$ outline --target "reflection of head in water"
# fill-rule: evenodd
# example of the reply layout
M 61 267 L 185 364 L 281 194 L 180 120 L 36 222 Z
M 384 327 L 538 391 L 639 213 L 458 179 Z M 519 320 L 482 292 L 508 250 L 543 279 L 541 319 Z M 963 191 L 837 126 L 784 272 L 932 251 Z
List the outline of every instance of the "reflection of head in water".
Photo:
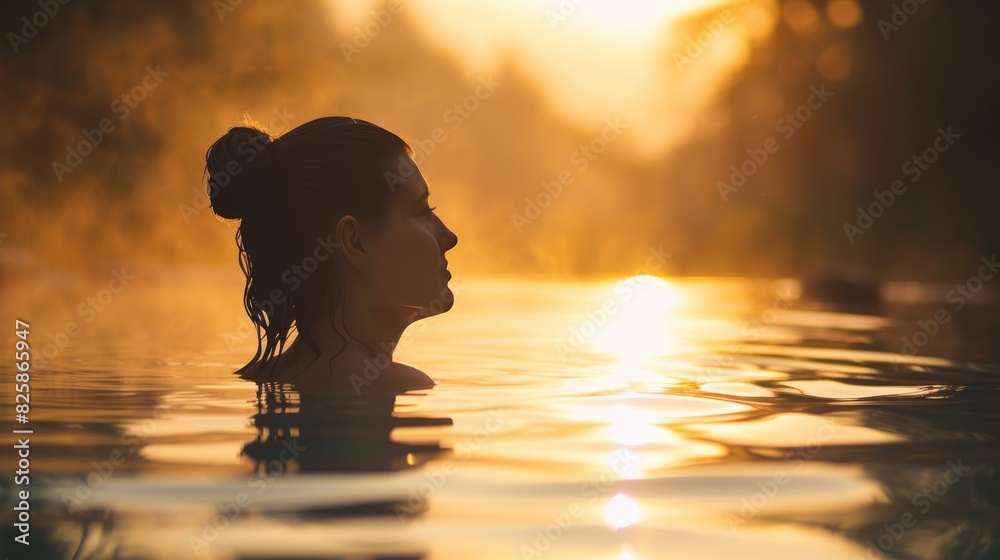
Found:
M 294 324 L 297 333 L 292 354 L 295 362 L 335 356 L 349 348 L 372 355 L 389 345 L 389 355 L 402 330 L 414 320 L 449 310 L 453 302 L 445 253 L 456 245 L 457 239 L 428 204 L 428 186 L 411 158 L 413 152 L 399 137 L 371 123 L 346 117 L 327 117 L 308 122 L 274 139 L 256 128 L 234 127 L 211 146 L 205 158 L 212 209 L 221 217 L 241 220 L 236 236 L 241 266 L 247 278 L 243 306 L 259 333 L 258 350 L 242 372 L 253 378 L 275 365 Z
M 450 418 L 393 417 L 395 394 L 364 398 L 327 396 L 311 394 L 302 395 L 279 385 L 267 385 L 258 392 L 258 411 L 253 420 L 258 430 L 258 437 L 244 446 L 243 454 L 253 459 L 258 473 L 277 474 L 296 469 L 300 472 L 373 472 L 397 470 L 419 465 L 445 452 L 437 442 L 414 444 L 394 442 L 389 435 L 394 428 L 453 425 Z

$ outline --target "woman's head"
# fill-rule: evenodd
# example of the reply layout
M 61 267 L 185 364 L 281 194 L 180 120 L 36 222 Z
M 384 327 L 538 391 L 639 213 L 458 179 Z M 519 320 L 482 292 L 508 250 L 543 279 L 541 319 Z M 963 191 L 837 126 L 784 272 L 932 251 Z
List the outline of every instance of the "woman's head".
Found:
M 456 236 L 442 223 L 427 204 L 427 185 L 411 158 L 412 151 L 398 136 L 368 122 L 345 117 L 329 117 L 308 122 L 275 139 L 255 128 L 234 127 L 211 146 L 206 157 L 211 205 L 217 216 L 241 220 L 237 235 L 241 266 L 247 278 L 244 299 L 245 309 L 262 337 L 253 361 L 263 365 L 282 350 L 293 323 L 306 343 L 317 349 L 318 325 L 332 325 L 347 344 L 352 335 L 343 313 L 348 304 L 373 316 L 376 321 L 403 323 L 448 310 L 452 303 L 444 254 L 458 242 Z

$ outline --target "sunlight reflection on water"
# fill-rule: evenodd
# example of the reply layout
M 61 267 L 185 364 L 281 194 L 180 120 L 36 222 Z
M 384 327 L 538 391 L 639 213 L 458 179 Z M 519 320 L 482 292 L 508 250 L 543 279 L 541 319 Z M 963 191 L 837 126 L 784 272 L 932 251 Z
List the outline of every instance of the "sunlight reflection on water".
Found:
M 432 390 L 362 403 L 267 392 L 230 375 L 252 352 L 253 337 L 230 336 L 238 322 L 238 286 L 197 287 L 202 298 L 170 299 L 164 287 L 135 288 L 32 378 L 37 397 L 32 419 L 38 438 L 32 493 L 37 535 L 71 557 L 78 546 L 96 559 L 119 553 L 152 558 L 241 558 L 340 555 L 448 558 L 664 558 L 721 558 L 845 558 L 879 552 L 903 558 L 922 550 L 942 559 L 955 550 L 987 550 L 998 534 L 996 502 L 997 366 L 941 359 L 928 352 L 908 359 L 893 353 L 896 319 L 810 308 L 788 282 L 636 279 L 583 283 L 481 279 L 460 284 L 455 310 L 411 327 L 396 357 L 425 371 L 440 384 Z M 885 547 L 884 528 L 907 512 L 918 524 Z M 918 498 L 941 479 L 949 483 L 926 512 Z M 45 340 L 45 325 L 60 325 L 37 312 L 35 340 Z M 115 520 L 102 530 L 82 531 L 97 519 Z

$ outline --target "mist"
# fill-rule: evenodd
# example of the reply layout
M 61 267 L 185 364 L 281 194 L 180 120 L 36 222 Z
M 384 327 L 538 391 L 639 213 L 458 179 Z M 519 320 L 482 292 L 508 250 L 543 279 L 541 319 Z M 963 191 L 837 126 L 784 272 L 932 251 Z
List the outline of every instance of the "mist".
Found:
M 294 9 L 261 2 L 187 2 L 150 6 L 121 2 L 59 4 L 57 14 L 42 18 L 40 2 L 10 2 L 1 9 L 10 47 L 3 57 L 8 131 L 4 136 L 0 220 L 3 275 L 106 273 L 116 262 L 167 268 L 236 265 L 235 226 L 213 216 L 205 193 L 204 150 L 229 128 L 251 119 L 276 134 L 323 115 L 346 115 L 369 120 L 396 133 L 413 146 L 439 213 L 461 240 L 450 259 L 463 274 L 625 275 L 636 271 L 652 248 L 672 254 L 663 273 L 683 275 L 794 276 L 823 267 L 858 267 L 882 278 L 945 279 L 968 276 L 962 265 L 989 254 L 1000 240 L 992 178 L 997 64 L 983 14 L 945 3 L 927 3 L 886 35 L 894 11 L 878 3 L 786 1 L 721 4 L 674 15 L 656 31 L 664 101 L 650 101 L 648 91 L 614 90 L 607 105 L 571 105 L 514 46 L 479 66 L 465 60 L 428 20 L 435 12 L 405 3 L 344 4 L 314 1 L 297 3 Z M 598 61 L 592 52 L 567 53 L 567 66 L 594 63 L 593 83 L 614 83 L 616 61 L 624 84 L 631 60 Z M 947 130 L 952 143 L 927 165 L 914 163 Z M 531 16 L 544 26 L 559 3 L 538 3 Z M 649 113 L 643 118 L 613 111 L 632 104 Z M 906 188 L 889 197 L 895 180 Z

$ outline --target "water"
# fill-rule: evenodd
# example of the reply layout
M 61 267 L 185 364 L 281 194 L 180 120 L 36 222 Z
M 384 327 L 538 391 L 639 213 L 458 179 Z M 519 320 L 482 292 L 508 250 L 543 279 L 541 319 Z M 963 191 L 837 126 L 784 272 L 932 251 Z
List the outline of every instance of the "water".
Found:
M 99 298 L 110 277 L 88 284 L 58 276 L 3 302 L 5 315 L 31 321 L 35 368 L 31 380 L 31 553 L 37 558 L 499 558 L 646 559 L 679 558 L 1000 558 L 998 376 L 995 337 L 996 300 L 986 290 L 958 311 L 944 298 L 947 288 L 909 284 L 887 286 L 887 306 L 845 314 L 805 303 L 794 281 L 632 278 L 624 283 L 457 279 L 454 311 L 412 326 L 395 357 L 426 372 L 440 384 L 433 389 L 390 398 L 336 399 L 298 395 L 286 387 L 259 388 L 230 374 L 252 354 L 253 342 L 239 313 L 239 280 L 229 272 L 164 273 L 144 269 L 126 289 L 88 312 L 86 297 Z M 27 549 L 13 543 L 11 478 L 4 476 L 4 552 L 16 558 Z M 950 318 L 910 357 L 903 345 L 941 308 Z M 12 384 L 3 382 L 0 398 L 13 402 Z M 80 334 L 65 335 L 68 321 L 78 323 Z M 5 355 L 14 338 L 3 334 Z

